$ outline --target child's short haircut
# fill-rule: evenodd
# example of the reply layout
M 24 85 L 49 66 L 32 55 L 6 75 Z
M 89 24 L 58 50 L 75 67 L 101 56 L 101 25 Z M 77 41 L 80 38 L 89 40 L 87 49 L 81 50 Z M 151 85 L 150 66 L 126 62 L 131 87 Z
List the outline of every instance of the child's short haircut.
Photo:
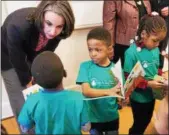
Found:
M 93 39 L 100 40 L 104 42 L 105 42 L 106 45 L 109 46 L 111 45 L 111 35 L 108 30 L 105 29 L 101 27 L 98 27 L 93 29 L 88 33 L 87 38 L 87 40 Z
M 54 53 L 49 51 L 46 51 L 40 54 L 34 59 L 31 69 L 32 76 L 34 77 L 36 83 L 42 87 L 47 89 L 51 89 L 55 88 L 61 83 L 63 78 L 65 75 L 65 73 L 63 65 L 59 57 Z

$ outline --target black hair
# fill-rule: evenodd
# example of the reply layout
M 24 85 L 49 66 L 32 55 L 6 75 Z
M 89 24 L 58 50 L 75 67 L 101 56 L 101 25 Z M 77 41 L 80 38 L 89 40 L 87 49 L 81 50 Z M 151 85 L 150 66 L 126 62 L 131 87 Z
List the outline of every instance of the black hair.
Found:
M 145 30 L 147 34 L 154 33 L 163 32 L 167 32 L 167 28 L 166 23 L 164 19 L 158 15 L 146 15 L 142 17 L 140 21 L 138 31 L 137 30 L 138 41 L 141 40 L 141 34 L 143 30 Z
M 107 30 L 102 27 L 98 27 L 93 29 L 88 33 L 87 38 L 87 40 L 94 39 L 95 39 L 105 42 L 105 43 L 107 46 L 111 46 L 111 35 L 108 30 Z
M 31 67 L 31 72 L 35 82 L 36 83 L 42 87 L 48 89 L 53 89 L 55 88 L 62 83 L 63 76 L 64 77 L 66 77 L 66 74 L 62 63 L 59 57 L 54 53 L 49 51 L 45 51 L 37 56 L 34 60 Z

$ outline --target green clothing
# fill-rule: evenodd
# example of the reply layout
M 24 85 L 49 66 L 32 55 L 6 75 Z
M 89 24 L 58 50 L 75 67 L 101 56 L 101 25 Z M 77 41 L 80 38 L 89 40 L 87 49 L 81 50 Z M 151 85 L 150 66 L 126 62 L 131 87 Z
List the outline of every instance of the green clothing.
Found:
M 145 77 L 146 80 L 151 80 L 155 77 L 154 76 L 158 74 L 159 60 L 159 49 L 157 48 L 150 50 L 143 48 L 139 51 L 139 50 L 136 44 L 134 42 L 128 49 L 125 53 L 125 59 L 124 68 L 124 72 L 130 73 L 132 69 L 137 62 L 139 60 L 142 65 L 142 66 L 144 69 L 146 74 Z M 147 88 L 146 90 L 134 90 L 131 96 L 132 99 L 138 102 L 144 103 L 152 101 L 154 99 L 153 95 L 152 90 L 151 88 Z
M 19 124 L 25 128 L 30 129 L 35 123 L 35 130 L 36 134 L 81 134 L 81 126 L 82 126 L 88 122 L 89 122 L 88 117 L 87 110 L 85 106 L 83 101 L 83 97 L 82 93 L 74 91 L 68 90 L 64 90 L 57 92 L 51 92 L 44 90 L 37 93 L 30 96 L 29 96 L 24 105 L 18 119 Z
M 78 76 L 76 82 L 77 84 L 88 83 L 89 83 L 91 88 L 98 89 L 99 92 L 99 89 L 108 89 L 114 87 L 117 83 L 112 75 L 110 69 L 115 66 L 114 65 L 113 63 L 106 67 L 102 67 L 92 62 L 94 61 L 88 61 L 81 64 Z M 113 97 L 109 97 L 107 98 L 97 99 L 86 101 L 87 105 L 88 103 L 88 108 L 89 118 L 91 122 L 96 122 L 94 123 L 101 122 L 108 122 L 117 119 L 119 116 L 118 111 L 117 98 Z

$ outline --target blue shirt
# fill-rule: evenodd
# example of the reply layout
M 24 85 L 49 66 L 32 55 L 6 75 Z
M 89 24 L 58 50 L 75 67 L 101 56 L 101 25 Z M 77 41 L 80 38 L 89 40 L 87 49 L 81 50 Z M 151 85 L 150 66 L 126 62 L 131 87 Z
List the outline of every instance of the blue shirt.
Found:
M 75 91 L 67 90 L 64 90 L 57 92 L 41 91 L 28 97 L 28 98 L 25 103 L 18 118 L 18 120 L 19 124 L 25 128 L 29 129 L 33 127 L 35 123 L 35 130 L 36 134 L 81 134 L 81 126 L 82 126 L 88 122 L 89 122 L 88 117 L 88 116 L 85 105 L 83 101 L 83 97 L 82 93 Z

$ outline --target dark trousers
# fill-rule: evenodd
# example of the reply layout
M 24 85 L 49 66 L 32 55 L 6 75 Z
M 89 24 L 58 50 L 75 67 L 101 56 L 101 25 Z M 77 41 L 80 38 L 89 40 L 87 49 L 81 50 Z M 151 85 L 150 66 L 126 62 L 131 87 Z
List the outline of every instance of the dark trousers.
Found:
M 23 91 L 26 87 L 21 86 L 21 84 L 17 75 L 16 71 L 14 69 L 10 69 L 6 71 L 1 71 L 1 73 L 4 83 L 9 99 L 12 110 L 14 115 L 16 119 L 16 121 L 22 108 L 24 103 L 25 102 L 24 97 L 22 93 L 22 89 Z M 19 128 L 19 123 L 18 126 Z M 21 133 L 21 130 L 20 131 Z
M 160 52 L 166 49 L 168 44 L 169 44 L 169 16 L 164 18 L 166 22 L 167 26 L 167 30 L 168 28 L 167 33 L 167 34 L 164 40 L 161 41 L 159 47 Z M 164 65 L 164 58 L 160 53 L 160 64 L 159 68 L 162 69 Z
M 118 133 L 119 125 L 119 119 L 114 120 L 109 122 L 99 123 L 91 123 L 91 129 L 94 129 L 98 131 L 99 133 L 99 135 L 102 135 L 104 131 L 106 134 L 114 134 Z
M 125 51 L 130 47 L 126 45 L 116 44 L 115 43 L 114 50 L 114 56 L 112 61 L 115 63 L 120 59 L 121 61 L 122 69 L 124 66 L 124 57 Z
M 147 103 L 139 103 L 131 99 L 130 100 L 133 116 L 133 121 L 134 121 L 132 126 L 129 130 L 129 134 L 131 135 L 138 134 L 136 135 L 140 134 L 139 135 L 143 134 L 145 130 L 150 122 L 152 117 L 155 103 L 155 100 L 152 101 Z

